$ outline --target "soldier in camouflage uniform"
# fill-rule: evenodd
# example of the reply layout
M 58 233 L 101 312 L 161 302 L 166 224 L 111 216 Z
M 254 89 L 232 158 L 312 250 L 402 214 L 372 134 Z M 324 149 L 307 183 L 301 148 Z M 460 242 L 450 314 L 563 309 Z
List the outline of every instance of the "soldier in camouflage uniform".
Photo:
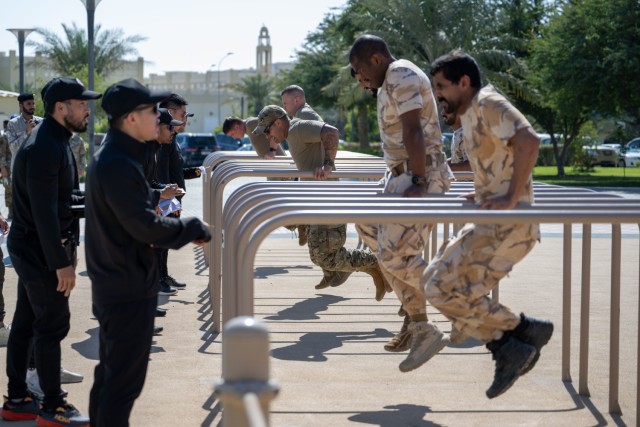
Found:
M 553 332 L 553 323 L 515 314 L 507 307 L 491 299 L 488 294 L 533 247 L 540 238 L 538 224 L 466 224 L 456 236 L 442 247 L 423 274 L 421 281 L 429 302 L 450 320 L 458 330 L 486 343 L 496 362 L 495 379 L 486 393 L 489 398 L 497 397 L 504 392 L 522 375 L 532 369 L 539 357 L 541 348 L 547 343 Z M 533 202 L 532 170 L 537 158 L 539 139 L 526 118 L 491 86 L 481 87 L 480 71 L 474 59 L 461 51 L 455 51 L 434 61 L 431 68 L 437 98 L 446 112 L 455 112 L 460 115 L 466 144 L 465 149 L 474 173 L 475 201 L 482 209 L 504 210 L 514 208 L 518 203 L 527 205 Z
M 333 245 L 337 248 L 343 246 L 346 240 L 346 225 L 313 225 L 313 226 L 298 224 L 297 228 L 299 236 L 299 244 L 302 246 L 308 243 L 310 253 L 321 253 L 322 251 L 318 246 L 319 242 L 331 234 L 335 236 Z M 304 120 L 312 120 L 324 122 L 322 118 L 306 101 L 306 97 L 303 89 L 297 85 L 290 85 L 281 91 L 280 95 L 283 108 L 289 117 Z M 320 283 L 315 286 L 316 289 L 323 289 L 327 287 L 335 287 L 344 284 L 352 272 L 323 269 L 323 277 Z M 340 236 L 344 236 L 343 240 Z
M 361 88 L 377 90 L 377 105 L 378 121 L 384 155 L 388 168 L 385 178 L 384 192 L 409 197 L 426 197 L 430 194 L 441 194 L 447 191 L 453 176 L 447 164 L 442 148 L 442 141 L 436 104 L 429 79 L 424 72 L 411 62 L 393 58 L 385 41 L 376 36 L 366 35 L 357 39 L 351 48 L 349 56 L 353 76 L 359 80 Z M 418 368 L 448 344 L 450 339 L 428 320 L 426 312 L 426 298 L 419 283 L 420 275 L 427 264 L 422 255 L 431 226 L 419 224 L 369 224 L 356 226 L 361 238 L 377 254 L 384 275 L 402 303 L 401 314 L 405 315 L 405 322 L 401 331 L 384 347 L 388 351 L 403 351 L 410 347 L 409 355 L 399 366 L 402 373 Z
M 9 121 L 4 119 L 3 126 L 3 130 L 0 136 L 0 172 L 5 192 L 5 202 L 8 212 L 8 218 L 12 219 L 12 210 L 11 199 L 12 195 L 11 188 L 11 166 L 12 156 L 6 133 L 7 126 Z
M 263 133 L 269 136 L 271 148 L 275 149 L 280 142 L 286 139 L 293 159 L 298 169 L 304 171 L 314 171 L 315 179 L 322 180 L 328 179 L 335 166 L 334 161 L 338 146 L 338 129 L 321 121 L 309 120 L 289 119 L 285 110 L 279 106 L 271 105 L 266 107 L 260 112 L 258 126 L 253 130 L 255 134 Z M 376 299 L 380 301 L 388 290 L 379 268 L 376 256 L 369 251 L 357 249 L 348 250 L 343 246 L 346 240 L 346 225 L 322 226 L 311 225 L 308 239 L 310 258 L 317 265 L 326 270 L 350 273 L 356 271 L 362 271 L 372 276 L 376 289 Z
M 86 149 L 84 140 L 76 133 L 74 133 L 70 139 L 70 146 L 74 156 L 77 170 L 79 178 L 85 176 L 87 164 L 86 159 Z

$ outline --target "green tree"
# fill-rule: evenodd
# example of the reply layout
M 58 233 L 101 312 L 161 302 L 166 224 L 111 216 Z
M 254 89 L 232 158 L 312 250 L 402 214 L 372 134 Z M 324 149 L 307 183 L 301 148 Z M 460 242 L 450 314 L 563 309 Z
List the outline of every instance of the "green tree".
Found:
M 64 39 L 52 31 L 44 28 L 37 28 L 35 32 L 44 38 L 42 42 L 30 40 L 26 44 L 36 47 L 36 51 L 43 53 L 51 62 L 53 69 L 61 75 L 79 76 L 83 71 L 87 75 L 88 53 L 88 42 L 86 30 L 78 27 L 74 22 L 70 25 L 62 24 L 64 35 Z M 102 30 L 100 25 L 96 25 L 95 29 L 94 58 L 95 74 L 103 78 L 123 66 L 122 60 L 127 56 L 137 54 L 134 44 L 147 39 L 142 35 L 124 36 L 123 30 L 119 29 Z
M 640 83 L 635 77 L 640 64 L 640 6 L 636 0 L 584 0 L 566 3 L 551 19 L 548 26 L 542 31 L 542 37 L 535 39 L 530 60 L 531 75 L 529 80 L 540 96 L 530 110 L 548 134 L 562 133 L 564 138 L 562 149 L 554 138 L 552 140 L 558 167 L 558 176 L 565 176 L 564 167 L 572 144 L 581 145 L 580 129 L 591 117 L 598 113 L 617 115 L 626 112 L 638 120 L 640 109 Z
M 271 104 L 275 104 L 279 105 L 279 101 L 276 93 L 274 92 L 275 88 L 275 82 L 273 78 L 259 74 L 258 75 L 250 76 L 243 78 L 241 83 L 234 85 L 234 89 L 246 95 L 249 114 L 258 115 L 261 109 L 265 106 Z

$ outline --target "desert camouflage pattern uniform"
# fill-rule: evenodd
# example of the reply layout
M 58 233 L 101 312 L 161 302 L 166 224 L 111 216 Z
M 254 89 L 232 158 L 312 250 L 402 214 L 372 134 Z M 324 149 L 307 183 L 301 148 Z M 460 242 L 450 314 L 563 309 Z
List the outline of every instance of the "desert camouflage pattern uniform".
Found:
M 443 245 L 422 276 L 421 281 L 429 302 L 451 321 L 458 330 L 477 339 L 487 342 L 501 338 L 502 331 L 514 329 L 519 324 L 519 316 L 503 305 L 493 301 L 487 294 L 512 270 L 514 265 L 526 256 L 540 239 L 539 224 L 492 224 L 487 225 L 467 224 L 460 231 L 456 237 Z M 531 126 L 525 117 L 491 86 L 487 86 L 478 93 L 461 119 L 466 138 L 465 147 L 474 175 L 476 202 L 481 203 L 488 199 L 507 194 L 513 173 L 514 164 L 513 149 L 508 143 L 518 130 Z M 532 180 L 530 176 L 519 202 L 529 204 L 533 202 Z
M 77 171 L 80 178 L 85 175 L 87 165 L 86 162 L 86 149 L 84 140 L 77 134 L 75 132 L 70 139 L 70 146 L 73 153 L 76 164 Z
M 431 165 L 426 166 L 427 189 L 429 193 L 440 194 L 446 192 L 454 179 L 453 174 L 444 160 L 441 135 L 436 104 L 429 79 L 426 74 L 411 62 L 404 60 L 398 60 L 389 65 L 383 86 L 378 90 L 377 103 L 377 113 L 384 157 L 389 169 L 384 179 L 384 193 L 401 195 L 411 185 L 412 173 L 408 170 L 409 158 L 402 139 L 402 125 L 400 115 L 420 108 L 422 129 L 424 134 L 426 154 Z M 420 224 L 409 225 L 401 224 L 358 224 L 356 228 L 361 238 L 377 256 L 382 272 L 401 302 L 405 311 L 410 315 L 426 313 L 426 300 L 423 289 L 419 284 L 419 279 L 427 264 L 422 256 L 431 226 Z
M 0 136 L 0 167 L 4 167 L 7 169 L 8 175 L 7 177 L 2 177 L 2 182 L 4 187 L 5 193 L 5 205 L 8 210 L 8 216 L 12 218 L 12 207 L 11 202 L 12 196 L 11 175 L 11 171 L 12 153 L 11 153 L 6 133 L 2 133 Z

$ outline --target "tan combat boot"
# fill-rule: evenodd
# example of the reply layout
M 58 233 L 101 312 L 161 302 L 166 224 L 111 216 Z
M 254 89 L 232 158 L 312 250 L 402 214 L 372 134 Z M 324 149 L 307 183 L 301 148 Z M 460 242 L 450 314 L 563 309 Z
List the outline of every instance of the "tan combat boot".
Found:
M 325 276 L 321 279 L 320 283 L 315 286 L 315 289 L 320 290 L 329 287 L 336 287 L 341 285 L 345 283 L 352 273 L 353 272 L 336 271 L 332 271 L 329 277 Z
M 408 328 L 408 327 L 411 322 L 410 316 L 405 313 L 404 321 L 401 329 L 384 347 L 385 350 L 391 352 L 402 352 L 409 349 L 411 344 L 411 339 L 412 335 Z
M 361 270 L 360 271 L 364 272 L 372 276 L 373 281 L 376 288 L 376 292 L 375 299 L 380 302 L 384 297 L 386 293 L 392 290 L 389 284 L 384 277 L 380 268 L 377 263 L 374 265 Z

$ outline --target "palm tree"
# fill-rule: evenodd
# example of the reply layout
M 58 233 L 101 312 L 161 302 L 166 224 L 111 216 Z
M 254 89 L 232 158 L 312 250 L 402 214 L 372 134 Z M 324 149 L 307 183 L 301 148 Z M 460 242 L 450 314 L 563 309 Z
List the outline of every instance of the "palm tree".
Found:
M 247 99 L 249 114 L 253 114 L 257 116 L 263 107 L 270 104 L 278 104 L 279 102 L 274 92 L 274 82 L 272 78 L 258 74 L 253 76 L 249 76 L 242 79 L 242 82 L 233 86 L 234 89 L 246 95 Z
M 52 31 L 44 28 L 37 28 L 36 32 L 44 38 L 43 42 L 28 41 L 27 44 L 34 47 L 49 59 L 54 70 L 61 75 L 82 75 L 88 63 L 88 43 L 86 31 L 73 23 L 69 26 L 62 23 L 65 40 Z M 95 26 L 95 39 L 94 62 L 96 75 L 103 78 L 123 66 L 122 60 L 127 56 L 137 54 L 134 44 L 147 39 L 142 35 L 124 36 L 123 30 L 119 29 L 102 30 L 100 25 Z

